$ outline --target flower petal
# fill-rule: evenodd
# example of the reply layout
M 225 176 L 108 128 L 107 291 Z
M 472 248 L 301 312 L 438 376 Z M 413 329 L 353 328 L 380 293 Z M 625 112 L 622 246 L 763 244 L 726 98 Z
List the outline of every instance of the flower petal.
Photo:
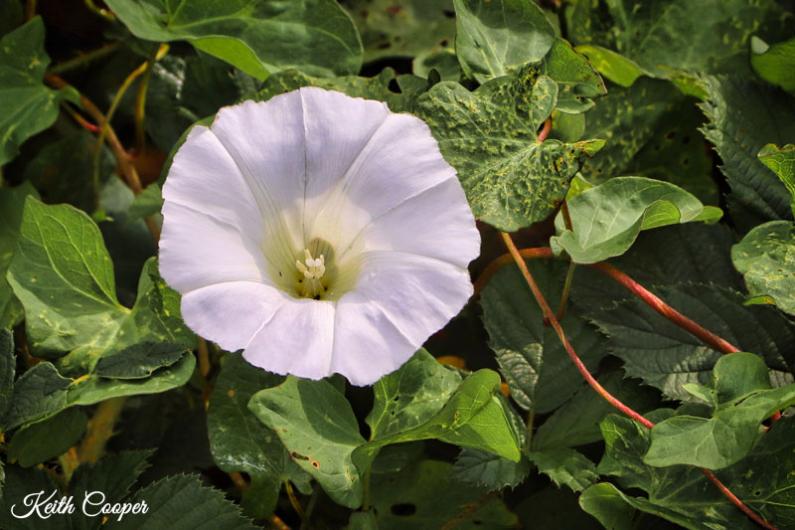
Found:
M 355 290 L 339 299 L 338 321 L 333 360 L 333 370 L 344 375 L 353 381 L 372 381 L 393 370 L 412 355 L 432 334 L 440 329 L 461 310 L 474 291 L 467 270 L 443 261 L 416 255 L 393 252 L 372 252 L 363 256 L 363 265 Z M 373 305 L 379 309 L 383 316 L 379 316 Z M 372 305 L 363 302 L 370 301 Z
M 404 252 L 422 255 L 442 260 L 462 268 L 467 267 L 470 262 L 478 256 L 480 248 L 480 237 L 471 211 L 466 200 L 463 189 L 457 179 L 453 178 L 441 183 L 396 207 L 380 217 L 373 220 L 360 234 L 358 238 L 362 241 L 362 251 L 366 252 L 379 250 Z
M 252 239 L 257 240 L 262 229 L 263 219 L 252 193 L 234 161 L 215 135 L 206 127 L 198 126 L 193 128 L 183 144 L 175 155 L 163 188 L 164 201 L 179 203 L 218 219 L 252 235 Z
M 244 351 L 243 356 L 249 363 L 278 374 L 289 374 L 311 379 L 320 379 L 331 374 L 330 370 L 334 331 L 335 309 L 333 302 L 288 298 L 273 316 L 254 337 Z
M 378 304 L 357 291 L 352 291 L 341 298 L 337 303 L 337 316 L 334 333 L 334 348 L 330 372 L 343 374 L 354 385 L 363 386 L 372 384 L 385 375 L 397 369 L 415 353 L 419 347 L 401 334 Z
M 279 224 L 279 228 L 273 227 L 280 235 L 289 237 L 289 244 L 296 247 L 303 238 L 303 223 L 302 216 L 306 171 L 305 135 L 301 97 L 298 90 L 272 98 L 266 103 L 250 101 L 221 109 L 210 128 L 230 154 L 250 188 L 267 225 Z
M 220 221 L 194 209 L 167 200 L 163 206 L 164 225 L 159 245 L 160 252 L 159 270 L 166 282 L 174 289 L 183 293 L 213 284 L 234 281 L 271 282 L 265 270 L 264 257 L 258 246 L 237 227 Z
M 437 144 L 426 124 L 417 118 L 406 114 L 390 114 L 372 135 L 345 175 L 327 195 L 313 222 L 307 222 L 308 233 L 331 241 L 340 251 L 340 258 L 361 230 L 373 220 L 408 200 L 448 179 L 455 178 L 455 171 L 442 157 Z
M 189 292 L 182 297 L 181 308 L 183 318 L 188 326 L 201 336 L 215 342 L 228 351 L 235 351 L 246 347 L 259 329 L 272 318 L 276 311 L 285 303 L 286 295 L 271 286 L 253 282 L 230 282 L 211 285 Z

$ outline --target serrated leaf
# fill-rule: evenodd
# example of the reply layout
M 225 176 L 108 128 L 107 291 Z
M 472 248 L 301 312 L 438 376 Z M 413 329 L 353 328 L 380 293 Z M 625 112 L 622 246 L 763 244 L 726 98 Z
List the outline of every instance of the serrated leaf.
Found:
M 41 491 L 48 496 L 54 492 L 57 497 L 57 487 L 50 477 L 42 470 L 36 469 L 23 469 L 17 466 L 5 466 L 5 481 L 0 499 L 0 527 L 18 530 L 64 530 L 63 522 L 54 517 L 43 519 L 33 515 L 26 518 L 16 518 L 12 513 L 23 515 L 29 512 L 30 508 L 25 506 L 24 499 L 27 495 Z
M 566 14 L 571 40 L 576 44 L 596 44 L 608 47 L 634 61 L 643 68 L 659 76 L 670 76 L 677 70 L 712 73 L 733 71 L 748 72 L 747 44 L 752 34 L 758 33 L 775 35 L 787 32 L 787 23 L 783 11 L 774 0 L 766 0 L 750 3 L 745 0 L 670 0 L 663 2 L 644 2 L 640 0 L 610 0 L 602 4 L 603 8 L 594 10 L 591 0 L 576 0 Z
M 447 161 L 455 167 L 476 216 L 502 230 L 513 231 L 541 220 L 549 215 L 564 196 L 569 181 L 579 169 L 582 158 L 596 151 L 602 144 L 596 140 L 569 144 L 551 139 L 540 144 L 536 142 L 538 128 L 553 110 L 557 96 L 557 84 L 549 77 L 539 74 L 539 68 L 530 66 L 525 68 L 516 75 L 499 78 L 486 83 L 472 93 L 458 83 L 441 82 L 417 99 L 415 112 L 428 123 Z
M 418 464 L 404 469 L 397 473 L 375 475 L 372 480 L 372 494 L 373 506 L 377 515 L 378 530 L 403 530 L 407 528 L 419 530 L 435 530 L 448 527 L 465 530 L 475 530 L 479 528 L 500 529 L 517 528 L 518 520 L 498 497 L 484 494 L 482 490 L 452 480 L 451 464 L 434 460 L 424 460 Z
M 256 528 L 251 522 L 242 516 L 237 506 L 224 498 L 223 492 L 210 487 L 203 486 L 197 476 L 180 475 L 164 479 L 139 490 L 126 500 L 132 503 L 145 501 L 149 508 L 147 513 L 133 516 L 127 515 L 121 522 L 112 517 L 106 527 L 113 530 L 159 530 L 166 527 L 175 530 L 252 530 Z
M 657 388 L 670 398 L 686 400 L 690 395 L 681 388 L 684 383 L 710 384 L 711 371 L 721 354 L 655 312 L 636 298 L 617 303 L 611 308 L 593 311 L 589 316 L 608 337 L 608 349 L 624 361 L 624 368 L 629 376 L 641 378 L 645 383 Z M 761 306 L 743 306 L 744 297 L 740 293 L 711 285 L 686 284 L 655 289 L 655 294 L 699 324 L 743 350 L 762 356 L 773 371 L 770 378 L 778 385 L 792 382 L 792 377 L 785 372 L 791 370 L 792 352 L 795 345 L 795 327 L 782 315 L 773 308 Z
M 615 176 L 628 175 L 643 176 L 667 181 L 686 189 L 707 204 L 718 204 L 718 191 L 712 175 L 713 162 L 705 146 L 706 142 L 698 129 L 703 124 L 703 116 L 693 104 L 692 99 L 686 97 L 670 83 L 645 77 L 638 79 L 630 88 L 612 87 L 607 95 L 599 99 L 597 106 L 586 114 L 585 137 L 606 139 L 605 147 L 592 157 L 584 161 L 582 172 L 592 182 L 597 184 Z
M 544 325 L 543 315 L 522 277 L 514 267 L 506 267 L 493 277 L 481 295 L 484 324 L 490 338 L 489 345 L 496 355 L 497 361 L 510 389 L 512 399 L 523 409 L 541 413 L 550 412 L 567 400 L 579 389 L 581 378 L 553 330 Z M 561 322 L 570 340 L 588 368 L 594 369 L 604 354 L 601 338 L 591 326 L 581 318 L 577 307 L 570 307 Z M 551 301 L 560 300 L 567 267 L 564 263 L 532 261 L 528 265 L 543 293 Z
M 57 118 L 61 94 L 44 86 L 43 77 L 50 60 L 44 49 L 44 25 L 41 18 L 36 16 L 18 28 L 0 38 L 0 119 L 0 166 L 11 160 L 18 154 L 19 146 L 30 137 L 51 126 Z
M 762 359 L 754 354 L 741 352 L 727 355 L 718 360 L 713 370 L 714 409 L 711 417 L 705 418 L 683 414 L 674 416 L 656 424 L 651 431 L 650 446 L 643 459 L 644 463 L 657 467 L 663 467 L 679 464 L 687 464 L 710 469 L 722 469 L 739 461 L 748 454 L 761 434 L 760 423 L 779 409 L 785 409 L 795 403 L 795 383 L 775 389 L 770 389 L 768 371 Z
M 770 45 L 755 36 L 751 38 L 751 64 L 755 72 L 763 79 L 769 83 L 778 86 L 791 93 L 795 93 L 795 38 Z
M 82 410 L 73 408 L 65 410 L 53 417 L 20 430 L 15 433 L 8 446 L 8 461 L 17 462 L 23 467 L 30 467 L 55 457 L 67 451 L 73 445 L 80 440 L 86 428 L 87 416 Z
M 453 473 L 456 480 L 470 485 L 483 487 L 490 491 L 496 491 L 506 488 L 514 488 L 525 480 L 530 471 L 530 462 L 525 457 L 516 463 L 488 452 L 472 449 L 464 449 L 456 460 L 453 469 Z
M 753 229 L 736 245 L 732 249 L 732 259 L 737 270 L 743 274 L 749 291 L 754 296 L 762 296 L 771 299 L 781 310 L 795 316 L 795 224 L 787 221 L 771 221 Z
M 15 325 L 21 320 L 23 313 L 22 307 L 13 292 L 6 278 L 7 271 L 17 247 L 17 243 L 19 236 L 19 228 L 22 221 L 25 197 L 29 195 L 37 195 L 36 190 L 27 182 L 15 188 L 0 187 L 0 328 L 11 327 Z
M 289 479 L 297 483 L 302 490 L 308 486 L 308 476 L 292 461 L 283 445 L 274 432 L 263 425 L 248 409 L 248 403 L 253 394 L 260 390 L 279 384 L 283 378 L 264 371 L 249 364 L 239 355 L 227 354 L 209 400 L 207 421 L 211 452 L 216 463 L 225 472 L 245 472 L 251 477 L 252 487 L 244 495 L 243 506 L 245 511 L 259 518 L 269 515 L 275 507 L 282 482 Z
M 352 508 L 359 507 L 362 499 L 362 488 L 360 472 L 353 463 L 352 452 L 366 441 L 359 432 L 357 420 L 345 396 L 327 381 L 310 381 L 290 376 L 278 386 L 255 393 L 249 402 L 248 407 L 258 419 L 277 434 L 295 462 L 316 479 L 326 492 L 336 503 Z
M 533 2 L 526 2 L 519 0 L 454 0 L 456 19 L 456 53 L 465 75 L 482 83 L 491 79 L 513 73 L 525 64 L 539 62 L 551 48 L 555 37 L 554 29 L 542 10 Z
M 348 9 L 361 34 L 364 50 L 364 61 L 369 62 L 388 57 L 413 57 L 426 53 L 433 53 L 452 45 L 455 34 L 455 23 L 452 0 L 346 0 L 341 3 Z
M 13 336 L 10 330 L 0 329 L 0 425 L 2 425 L 3 418 L 10 405 L 13 393 L 14 378 L 16 366 L 16 358 L 14 352 L 14 345 Z
M 595 464 L 581 453 L 573 449 L 563 447 L 544 451 L 532 451 L 529 455 L 530 460 L 535 464 L 540 472 L 546 474 L 558 487 L 566 486 L 575 492 L 580 492 L 595 482 L 598 478 Z
M 82 499 L 84 492 L 102 491 L 110 501 L 115 501 L 125 498 L 145 469 L 149 466 L 148 461 L 153 454 L 154 450 L 134 450 L 105 455 L 98 462 L 82 464 L 77 468 L 70 484 L 71 490 L 75 497 Z M 79 519 L 85 519 L 82 515 Z
M 717 208 L 705 206 L 691 194 L 673 184 L 640 177 L 617 177 L 583 192 L 567 202 L 571 223 L 571 229 L 566 227 L 562 215 L 558 213 L 555 222 L 558 235 L 551 238 L 550 243 L 556 253 L 566 252 L 575 263 L 593 263 L 623 254 L 629 249 L 641 231 L 669 225 L 697 221 L 717 221 L 723 213 Z
M 295 0 L 286 4 L 271 0 L 237 0 L 231 4 L 219 4 L 210 0 L 149 1 L 139 0 L 110 0 L 108 4 L 118 18 L 139 38 L 159 42 L 186 40 L 199 50 L 214 56 L 261 80 L 265 79 L 269 73 L 288 68 L 296 68 L 315 75 L 351 74 L 359 71 L 362 58 L 361 40 L 351 19 L 334 0 Z
M 728 76 L 709 76 L 701 80 L 708 97 L 700 106 L 708 120 L 703 130 L 706 137 L 715 147 L 723 162 L 721 169 L 726 176 L 732 191 L 729 197 L 729 210 L 734 220 L 746 229 L 770 220 L 792 219 L 791 196 L 784 184 L 771 173 L 756 156 L 767 143 L 779 143 L 795 137 L 795 120 L 789 119 L 795 112 L 795 101 L 774 88 Z
M 531 449 L 538 451 L 555 450 L 559 448 L 581 446 L 602 440 L 599 424 L 605 416 L 614 411 L 611 405 L 602 399 L 598 399 L 593 389 L 588 384 L 582 384 L 572 399 L 559 408 L 540 425 L 533 436 Z M 599 377 L 599 383 L 609 392 L 623 403 L 641 413 L 648 411 L 659 401 L 659 394 L 650 388 L 639 384 L 637 380 L 625 379 L 622 371 L 615 371 Z

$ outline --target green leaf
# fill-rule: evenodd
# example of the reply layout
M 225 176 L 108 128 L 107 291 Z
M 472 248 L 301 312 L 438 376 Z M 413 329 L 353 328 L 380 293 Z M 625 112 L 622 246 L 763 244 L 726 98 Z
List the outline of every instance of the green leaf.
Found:
M 136 196 L 128 211 L 128 219 L 133 220 L 140 219 L 160 213 L 163 202 L 161 194 L 161 190 L 157 183 L 153 183 L 145 188 L 142 193 Z
M 191 354 L 187 354 L 174 365 L 156 371 L 150 378 L 126 380 L 104 378 L 95 374 L 87 374 L 75 380 L 63 377 L 50 362 L 42 362 L 37 364 L 22 375 L 15 384 L 12 404 L 4 421 L 6 430 L 46 419 L 71 406 L 78 405 L 91 405 L 110 398 L 163 392 L 184 385 L 190 378 L 195 367 L 195 357 Z
M 372 387 L 375 396 L 373 407 L 365 420 L 370 428 L 370 439 L 376 439 L 401 433 L 424 424 L 443 408 L 461 382 L 461 376 L 456 372 L 440 364 L 425 350 L 421 349 L 397 371 L 382 378 Z
M 707 99 L 700 105 L 708 120 L 704 128 L 705 137 L 713 143 L 723 162 L 721 169 L 726 176 L 732 191 L 729 197 L 729 210 L 735 222 L 746 229 L 770 220 L 792 219 L 793 215 L 791 208 L 792 197 L 786 188 L 757 157 L 761 149 L 768 143 L 783 143 L 795 137 L 795 120 L 789 119 L 795 112 L 795 101 L 774 88 L 728 76 L 703 77 L 702 83 L 708 95 Z
M 455 461 L 453 472 L 456 480 L 470 485 L 483 487 L 490 491 L 497 491 L 507 487 L 514 488 L 523 482 L 527 477 L 530 471 L 530 463 L 527 458 L 523 458 L 517 463 L 488 452 L 472 449 L 464 449 Z
M 674 416 L 656 424 L 651 431 L 651 444 L 642 461 L 658 468 L 682 463 L 712 469 L 722 469 L 739 461 L 748 454 L 761 434 L 760 423 L 779 409 L 785 409 L 795 403 L 795 383 L 776 389 L 770 389 L 767 367 L 759 356 L 749 353 L 734 353 L 720 358 L 713 369 L 714 395 L 715 406 L 711 418 L 698 417 L 685 414 Z
M 171 366 L 191 352 L 183 346 L 168 343 L 148 342 L 142 342 L 104 356 L 100 359 L 94 369 L 94 374 L 102 377 L 114 379 L 144 379 L 150 377 L 155 371 L 165 367 Z
M 309 76 L 295 70 L 287 70 L 270 76 L 263 84 L 257 96 L 261 100 L 267 100 L 276 95 L 285 93 L 306 86 L 314 86 L 342 92 L 352 97 L 359 97 L 384 101 L 394 113 L 408 110 L 413 103 L 412 99 L 409 94 L 395 92 L 389 86 L 399 82 L 404 76 L 397 76 L 394 70 L 390 68 L 385 68 L 376 76 L 372 77 L 346 76 L 331 78 L 321 78 Z
M 593 45 L 582 45 L 575 48 L 576 51 L 586 56 L 597 71 L 611 81 L 624 87 L 629 87 L 633 85 L 637 78 L 645 74 L 644 70 L 633 61 L 613 51 L 601 46 Z
M 19 234 L 19 228 L 21 224 L 26 195 L 36 195 L 36 190 L 28 183 L 24 183 L 16 188 L 0 188 L 0 328 L 11 327 L 21 321 L 23 310 L 6 278 L 8 268 L 16 251 Z
M 586 114 L 587 124 L 584 136 L 590 138 L 605 138 L 606 144 L 602 150 L 584 162 L 582 171 L 592 183 L 597 184 L 615 176 L 634 175 L 664 180 L 679 186 L 692 193 L 705 203 L 718 205 L 718 191 L 712 175 L 713 163 L 703 136 L 698 130 L 703 121 L 703 115 L 692 103 L 692 99 L 684 96 L 670 83 L 645 77 L 638 80 L 629 88 L 612 87 L 607 95 L 599 99 L 599 104 Z
M 396 473 L 375 474 L 372 479 L 372 493 L 373 507 L 377 515 L 378 530 L 403 530 L 407 528 L 419 530 L 435 530 L 449 527 L 464 530 L 476 530 L 480 528 L 499 529 L 517 528 L 518 522 L 517 517 L 508 510 L 502 500 L 495 496 L 485 495 L 483 491 L 454 480 L 451 473 L 451 464 L 434 460 L 425 460 L 416 465 L 405 468 Z
M 280 385 L 256 392 L 249 402 L 248 407 L 258 419 L 277 434 L 295 462 L 316 479 L 330 497 L 337 503 L 350 508 L 359 507 L 362 499 L 362 487 L 360 475 L 352 459 L 353 450 L 365 442 L 359 431 L 358 423 L 351 407 L 344 395 L 326 380 L 310 381 L 290 376 Z
M 273 431 L 265 427 L 248 409 L 249 400 L 257 391 L 280 384 L 283 378 L 250 365 L 240 355 L 227 354 L 209 400 L 207 419 L 210 447 L 215 462 L 225 472 L 246 472 L 251 478 L 251 487 L 244 493 L 243 506 L 245 512 L 260 518 L 268 516 L 275 508 L 282 482 L 288 479 L 296 482 L 303 491 L 308 485 L 308 477 L 290 458 L 282 443 Z
M 593 311 L 590 315 L 592 319 L 607 336 L 609 351 L 624 361 L 624 368 L 629 376 L 640 378 L 647 384 L 659 389 L 670 398 L 686 400 L 690 396 L 681 386 L 686 383 L 710 384 L 711 370 L 722 354 L 704 345 L 701 341 L 657 313 L 637 299 L 628 299 L 609 308 Z M 753 352 L 763 357 L 773 371 L 771 375 L 776 384 L 791 383 L 792 377 L 784 372 L 792 369 L 792 352 L 795 345 L 795 326 L 773 308 L 762 306 L 743 306 L 744 297 L 738 292 L 710 285 L 686 284 L 678 286 L 662 287 L 654 290 L 656 295 L 702 326 L 745 351 Z
M 411 58 L 424 54 L 437 52 L 452 45 L 455 34 L 455 23 L 452 0 L 350 0 L 343 2 L 360 30 L 364 48 L 364 61 L 369 62 L 384 58 L 404 57 Z
M 482 83 L 490 79 L 513 73 L 527 63 L 539 62 L 551 48 L 555 37 L 554 29 L 544 13 L 534 2 L 526 2 L 519 0 L 454 0 L 456 16 L 456 52 L 465 75 Z
M 125 501 L 132 503 L 145 501 L 149 508 L 146 514 L 128 515 L 121 521 L 111 516 L 107 527 L 111 530 L 158 530 L 166 527 L 175 530 L 253 530 L 257 528 L 241 515 L 237 506 L 224 498 L 223 492 L 203 485 L 197 476 L 179 475 L 164 479 L 139 490 Z
M 362 58 L 361 40 L 351 19 L 334 0 L 299 0 L 283 3 L 272 0 L 237 0 L 220 4 L 211 0 L 110 0 L 108 4 L 118 18 L 139 38 L 159 42 L 186 40 L 196 48 L 231 64 L 250 75 L 262 80 L 270 73 L 287 68 L 296 68 L 314 75 L 352 74 L 358 72 Z
M 18 155 L 19 146 L 29 138 L 51 126 L 57 118 L 61 97 L 59 93 L 44 86 L 42 82 L 49 60 L 44 48 L 44 24 L 38 15 L 0 39 L 0 117 L 0 167 Z
M 593 140 L 567 144 L 553 139 L 537 144 L 537 129 L 551 113 L 555 105 L 558 88 L 552 78 L 539 74 L 537 67 L 527 67 L 516 75 L 491 80 L 472 93 L 458 83 L 442 82 L 418 98 L 415 111 L 431 128 L 447 161 L 455 167 L 476 217 L 506 231 L 513 231 L 543 219 L 553 212 L 558 202 L 563 199 L 569 182 L 578 170 L 584 156 L 592 154 L 602 146 L 601 142 Z
M 147 462 L 154 452 L 153 450 L 136 450 L 107 454 L 94 464 L 83 463 L 77 468 L 70 484 L 70 492 L 78 499 L 83 500 L 85 493 L 96 491 L 102 491 L 110 502 L 116 502 L 127 497 L 131 489 L 144 471 L 149 466 Z M 72 516 L 73 528 L 82 528 L 87 526 L 85 517 L 78 509 Z
M 604 528 L 612 530 L 630 530 L 634 528 L 633 519 L 636 511 L 621 491 L 612 484 L 603 482 L 592 485 L 580 494 L 579 503 L 580 507 L 599 521 Z
M 769 45 L 757 37 L 751 37 L 751 64 L 755 72 L 763 79 L 769 83 L 778 86 L 791 93 L 795 93 L 795 38 Z
M 13 516 L 10 508 L 16 505 L 15 513 L 26 513 L 30 508 L 24 509 L 24 497 L 39 491 L 50 493 L 57 490 L 56 485 L 45 471 L 37 469 L 23 469 L 17 466 L 7 466 L 5 470 L 6 475 L 2 493 L 0 497 L 0 527 L 18 530 L 64 530 L 64 525 L 55 517 L 45 519 L 32 516 L 25 519 L 20 519 Z
M 695 221 L 716 221 L 722 215 L 719 209 L 705 206 L 691 194 L 673 184 L 640 177 L 617 177 L 573 197 L 568 203 L 572 229 L 565 228 L 562 213 L 557 216 L 555 221 L 558 235 L 551 238 L 551 244 L 556 253 L 566 252 L 577 263 L 593 263 L 623 254 L 629 249 L 641 231 L 673 224 Z
M 580 446 L 601 441 L 602 437 L 599 424 L 609 413 L 614 412 L 614 408 L 603 399 L 598 399 L 593 389 L 588 384 L 582 384 L 572 399 L 559 408 L 540 425 L 533 436 L 531 448 L 536 451 L 556 450 L 560 448 Z M 624 373 L 618 370 L 599 377 L 599 383 L 610 393 L 634 410 L 643 413 L 654 407 L 659 401 L 659 394 L 648 387 L 640 385 L 637 380 L 624 378 Z
M 639 0 L 607 0 L 596 10 L 590 0 L 577 0 L 567 12 L 567 27 L 570 31 L 569 38 L 576 44 L 598 44 L 612 49 L 635 62 L 642 68 L 658 76 L 671 76 L 678 70 L 709 73 L 737 71 L 745 73 L 750 71 L 747 56 L 747 44 L 752 34 L 776 35 L 788 32 L 787 21 L 783 11 L 774 0 L 766 0 L 750 3 L 745 0 L 668 0 L 664 2 L 643 2 Z
M 114 333 L 129 311 L 117 302 L 112 264 L 97 226 L 86 214 L 68 205 L 48 206 L 29 196 L 26 201 L 20 231 L 19 246 L 9 268 L 8 279 L 27 312 L 26 326 L 31 346 L 37 355 L 51 357 L 80 346 L 89 347 L 104 340 Z
M 86 414 L 81 410 L 73 408 L 64 411 L 44 421 L 29 426 L 16 432 L 8 446 L 8 457 L 11 462 L 17 461 L 21 467 L 30 467 L 60 455 L 64 453 L 81 439 L 86 428 L 87 420 Z
M 42 200 L 48 203 L 68 203 L 89 213 L 96 210 L 99 191 L 93 188 L 91 176 L 94 170 L 93 161 L 97 140 L 87 131 L 79 129 L 70 132 L 43 146 L 36 154 L 35 158 L 25 167 L 24 178 L 43 191 Z M 116 167 L 116 163 L 108 147 L 102 147 L 100 159 L 100 179 L 103 183 L 109 178 L 114 178 L 113 173 Z
M 736 245 L 732 249 L 732 259 L 738 271 L 744 275 L 746 284 L 751 295 L 768 297 L 783 311 L 795 316 L 795 224 L 787 221 L 771 221 L 753 229 Z
M 484 324 L 489 335 L 489 345 L 495 353 L 501 372 L 509 386 L 512 399 L 523 409 L 539 414 L 552 411 L 572 396 L 580 388 L 581 376 L 570 360 L 554 331 L 544 324 L 544 317 L 520 273 L 514 267 L 505 267 L 494 276 L 483 291 L 481 297 Z M 561 322 L 569 339 L 589 369 L 595 369 L 604 354 L 602 340 L 594 328 L 580 317 L 577 307 L 570 307 Z M 567 267 L 564 263 L 531 261 L 528 265 L 547 300 L 559 301 L 563 288 Z
M 582 113 L 595 106 L 591 98 L 605 95 L 607 91 L 604 82 L 585 56 L 579 53 L 564 39 L 556 38 L 552 47 L 542 63 L 542 71 L 560 85 L 556 108 L 561 113 L 578 114 Z M 556 121 L 560 122 L 559 116 Z
M 682 527 L 694 530 L 713 528 L 717 530 L 751 530 L 757 527 L 709 482 L 699 469 L 691 466 L 676 466 L 657 468 L 644 465 L 641 460 L 649 445 L 649 431 L 628 419 L 611 414 L 601 425 L 606 444 L 606 452 L 597 469 L 599 473 L 615 477 L 621 488 L 628 490 L 643 490 L 648 496 L 631 496 L 614 487 L 596 485 L 594 492 L 587 490 L 583 493 L 586 499 L 598 494 L 607 498 L 614 516 L 621 520 L 620 500 L 640 511 L 658 516 Z M 739 463 L 716 473 L 719 479 L 734 493 L 762 515 L 783 529 L 795 523 L 794 478 L 787 471 L 792 467 L 795 423 L 789 417 L 773 424 L 769 432 L 765 434 L 749 456 Z
M 2 419 L 10 405 L 13 393 L 14 378 L 16 365 L 16 358 L 14 352 L 14 345 L 13 336 L 10 330 L 0 329 L 0 425 L 2 425 Z
M 779 147 L 774 144 L 767 144 L 759 152 L 757 156 L 761 162 L 775 173 L 784 184 L 791 196 L 791 208 L 795 214 L 795 144 L 789 144 L 782 147 Z
M 573 449 L 563 447 L 544 451 L 534 451 L 529 454 L 529 458 L 538 468 L 539 472 L 546 474 L 559 487 L 566 486 L 575 492 L 580 492 L 595 482 L 598 478 L 595 464 L 581 453 Z

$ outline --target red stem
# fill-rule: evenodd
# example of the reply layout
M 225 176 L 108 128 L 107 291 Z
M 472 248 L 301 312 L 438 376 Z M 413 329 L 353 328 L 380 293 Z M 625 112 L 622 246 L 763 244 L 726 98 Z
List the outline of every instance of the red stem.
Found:
M 687 331 L 714 349 L 728 354 L 740 351 L 740 349 L 724 339 L 711 332 L 673 308 L 626 274 L 610 264 L 601 261 L 590 266 L 606 274 L 629 290 L 656 312 Z
M 560 323 L 539 288 L 528 268 L 522 254 L 516 247 L 509 234 L 501 232 L 501 236 L 513 260 L 519 268 L 533 295 L 540 307 L 545 318 L 554 329 L 572 362 L 585 380 L 596 392 L 615 408 L 630 418 L 650 429 L 654 426 L 653 422 L 623 403 L 604 388 L 599 383 L 588 370 L 570 343 Z M 737 497 L 710 471 L 706 469 L 701 469 L 704 474 L 728 500 L 758 525 L 769 530 L 776 530 L 776 527 L 766 521 L 760 516 L 754 512 Z M 551 256 L 551 249 L 533 249 L 532 257 Z M 662 301 L 654 297 L 661 304 L 666 305 Z M 638 284 L 634 284 L 638 287 L 643 288 Z
M 552 128 L 552 122 L 551 118 L 546 119 L 540 132 L 538 133 L 537 140 L 538 143 L 543 143 L 546 139 L 550 133 Z

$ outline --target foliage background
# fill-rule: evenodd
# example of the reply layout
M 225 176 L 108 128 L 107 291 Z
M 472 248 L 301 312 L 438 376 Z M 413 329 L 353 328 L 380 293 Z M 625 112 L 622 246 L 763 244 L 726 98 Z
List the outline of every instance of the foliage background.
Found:
M 795 401 L 795 227 L 795 19 L 791 0 L 233 0 L 27 0 L 0 0 L 0 326 L 1 528 L 431 528 L 753 528 L 755 524 L 723 496 L 698 468 L 707 468 L 772 527 L 795 529 L 795 421 L 787 410 Z M 350 387 L 339 377 L 313 382 L 270 375 L 192 335 L 179 317 L 179 297 L 158 277 L 156 259 L 161 186 L 171 157 L 192 124 L 209 122 L 219 107 L 247 99 L 260 100 L 308 84 L 384 101 L 395 111 L 413 113 L 428 122 L 447 160 L 456 168 L 482 232 L 482 255 L 471 267 L 477 296 L 403 368 L 370 388 Z M 561 323 L 583 362 L 608 392 L 658 424 L 651 430 L 613 410 L 582 380 L 516 267 L 507 265 L 499 231 L 511 232 L 519 247 L 549 247 L 562 259 L 528 259 L 530 271 L 554 309 L 561 305 Z M 146 499 L 149 514 L 89 519 L 79 513 L 42 520 L 12 518 L 10 508 L 29 492 L 57 488 L 79 500 L 86 491 L 101 490 L 113 501 Z M 712 340 L 666 318 L 606 275 L 605 259 L 722 340 Z

